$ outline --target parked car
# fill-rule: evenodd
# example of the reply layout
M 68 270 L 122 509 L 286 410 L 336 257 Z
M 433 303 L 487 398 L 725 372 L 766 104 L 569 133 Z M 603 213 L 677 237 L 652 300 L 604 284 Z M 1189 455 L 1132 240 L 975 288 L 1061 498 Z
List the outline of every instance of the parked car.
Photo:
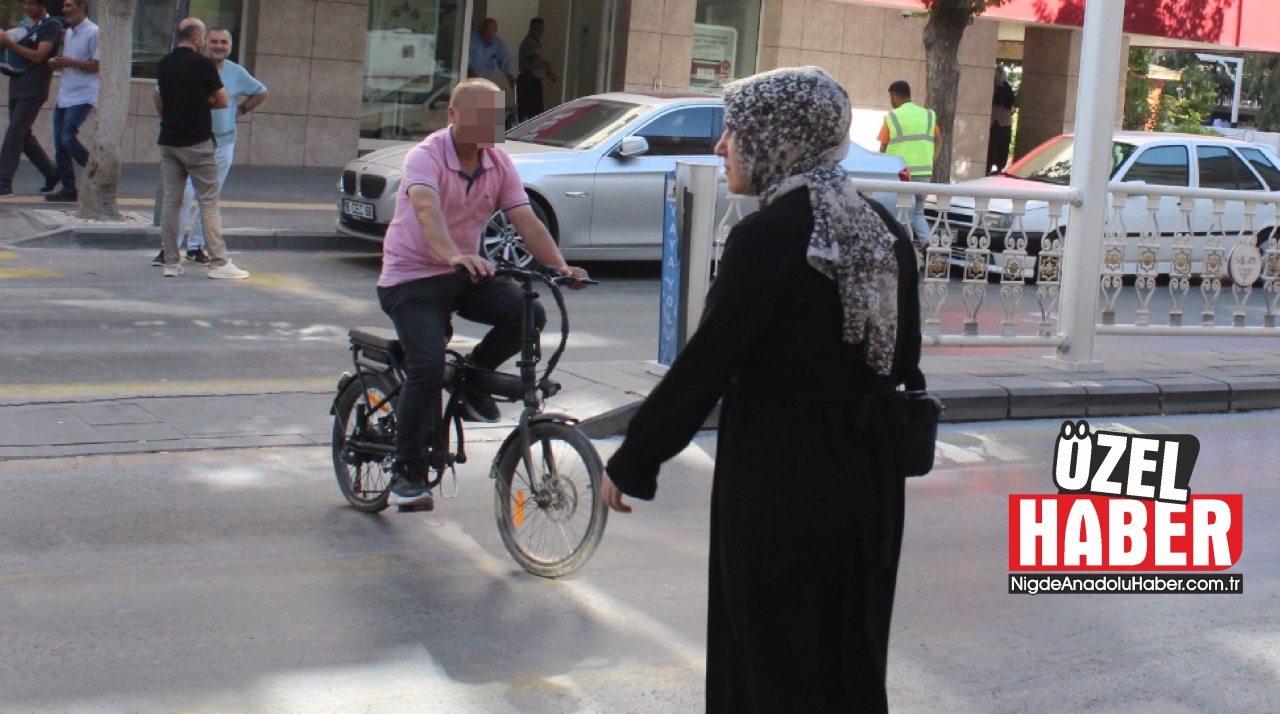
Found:
M 655 92 L 594 94 L 562 105 L 508 131 L 503 146 L 518 168 L 536 214 L 546 224 L 566 258 L 578 260 L 657 260 L 661 255 L 665 175 L 680 161 L 717 162 L 713 149 L 723 131 L 723 101 L 717 96 L 695 93 Z M 339 232 L 381 242 L 394 209 L 404 158 L 412 142 L 359 157 L 346 166 L 339 183 Z M 855 144 L 843 164 L 857 177 L 882 180 L 909 180 L 902 158 L 872 152 Z M 525 262 L 529 258 L 519 237 L 501 212 L 496 212 L 486 228 L 484 244 L 487 255 Z M 872 197 L 892 207 L 896 196 L 885 194 Z
M 1110 181 L 1152 185 L 1247 191 L 1280 191 L 1280 159 L 1269 148 L 1218 136 L 1124 131 L 1113 134 Z M 1045 142 L 999 175 L 961 182 L 955 185 L 1027 191 L 1046 186 L 1070 185 L 1075 139 L 1073 134 L 1063 134 Z M 952 250 L 952 264 L 965 265 L 967 238 L 975 223 L 975 200 L 957 195 L 938 225 L 950 228 L 955 237 Z M 999 273 L 998 258 L 1014 221 L 1011 199 L 992 199 L 982 228 L 991 239 L 989 271 Z M 1172 255 L 1172 233 L 1185 229 L 1177 197 L 1163 196 L 1156 214 L 1156 226 L 1166 238 L 1157 254 L 1157 273 L 1169 274 Z M 1193 238 L 1191 274 L 1201 272 L 1205 239 L 1213 227 L 1212 200 L 1194 199 L 1190 228 Z M 1052 227 L 1047 202 L 1028 200 L 1022 220 L 1029 255 L 1038 256 L 1044 236 Z M 1139 236 L 1149 218 L 1148 200 L 1137 196 L 1127 199 L 1121 213 L 1128 237 Z M 1253 223 L 1256 244 L 1264 251 L 1277 225 L 1274 204 L 1259 204 Z M 1244 202 L 1226 202 L 1221 227 L 1229 237 L 1239 233 L 1246 223 Z M 937 199 L 930 197 L 924 210 L 931 227 L 939 214 Z M 1136 273 L 1136 247 L 1126 251 L 1125 266 L 1127 273 Z M 1065 234 L 1065 215 L 1055 232 Z M 1109 195 L 1107 219 L 1113 220 Z

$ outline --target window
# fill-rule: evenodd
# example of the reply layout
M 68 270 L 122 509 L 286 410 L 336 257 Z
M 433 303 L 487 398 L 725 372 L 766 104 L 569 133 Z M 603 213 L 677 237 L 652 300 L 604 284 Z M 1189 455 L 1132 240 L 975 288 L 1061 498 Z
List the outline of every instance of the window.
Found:
M 717 92 L 729 82 L 755 73 L 760 28 L 761 0 L 697 0 L 693 40 L 690 85 L 692 89 Z
M 1141 153 L 1127 172 L 1124 181 L 1142 181 L 1148 184 L 1186 187 L 1189 183 L 1189 160 L 1186 146 L 1161 146 L 1149 149 Z
M 1272 191 L 1280 190 L 1280 172 L 1265 153 L 1255 148 L 1241 148 L 1240 152 L 1249 163 L 1262 177 Z
M 713 153 L 714 146 L 712 138 L 716 123 L 716 115 L 714 107 L 697 107 L 673 110 L 655 119 L 637 131 L 635 135 L 643 137 L 648 141 L 650 149 L 647 155 L 660 156 L 709 155 Z
M 171 50 L 174 37 L 175 1 L 171 0 L 137 0 L 133 28 L 133 61 L 132 76 L 136 78 L 156 78 L 155 63 Z M 232 35 L 232 52 L 229 59 L 243 64 L 241 28 L 243 0 L 191 0 L 188 16 L 200 18 L 208 29 L 222 28 L 230 30 Z M 90 3 L 90 18 L 96 21 L 102 2 Z
M 1197 150 L 1200 188 L 1235 190 L 1262 190 L 1262 185 L 1239 157 L 1226 147 L 1199 146 Z
M 561 105 L 530 121 L 513 128 L 506 135 L 509 140 L 577 150 L 590 149 L 613 137 L 616 132 L 648 111 L 649 107 L 622 101 L 593 98 L 583 98 Z
M 370 0 L 369 5 L 364 91 L 361 118 L 360 137 L 367 139 L 411 140 L 420 138 L 448 124 L 447 109 L 450 94 L 460 75 L 463 38 L 464 2 L 443 0 Z

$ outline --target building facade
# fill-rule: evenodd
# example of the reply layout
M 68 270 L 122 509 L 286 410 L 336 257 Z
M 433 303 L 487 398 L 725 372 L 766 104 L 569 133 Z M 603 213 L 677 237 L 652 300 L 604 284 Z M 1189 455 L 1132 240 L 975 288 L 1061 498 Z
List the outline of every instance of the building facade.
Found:
M 927 105 L 923 35 L 926 20 L 916 0 L 388 0 L 191 0 L 191 15 L 232 31 L 236 46 L 234 56 L 270 88 L 271 100 L 239 121 L 237 164 L 338 167 L 359 153 L 393 142 L 419 138 L 444 124 L 449 88 L 468 72 L 468 52 L 478 39 L 471 31 L 485 16 L 494 18 L 513 62 L 532 16 L 545 18 L 542 54 L 557 70 L 560 81 L 543 83 L 546 106 L 601 91 L 667 88 L 714 92 L 731 80 L 781 66 L 818 65 L 843 82 L 858 109 L 887 111 L 887 86 L 897 78 L 911 82 L 918 102 Z M 1023 64 L 1018 153 L 1073 127 L 1080 41 L 1079 16 L 1066 12 L 1078 0 L 1052 0 L 1035 4 L 1036 18 L 1017 0 L 1012 7 L 991 11 L 968 28 L 960 50 L 961 80 L 953 140 L 953 179 L 975 178 L 984 172 L 995 63 L 1005 58 Z M 169 48 L 175 0 L 139 0 L 134 30 L 134 76 L 123 156 L 127 162 L 156 162 L 157 121 L 152 103 L 154 63 Z M 21 0 L 0 0 L 0 19 L 12 24 L 20 14 Z M 873 144 L 878 122 L 855 126 L 858 143 Z M 1117 92 L 1123 92 L 1124 68 L 1118 68 Z M 45 141 L 51 120 L 36 125 Z

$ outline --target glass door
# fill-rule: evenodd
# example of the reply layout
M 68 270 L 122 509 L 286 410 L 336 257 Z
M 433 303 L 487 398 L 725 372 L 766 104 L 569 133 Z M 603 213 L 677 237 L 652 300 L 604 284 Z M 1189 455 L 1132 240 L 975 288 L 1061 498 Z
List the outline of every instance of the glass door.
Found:
M 609 60 L 612 43 L 612 30 L 616 12 L 617 0 L 571 0 L 565 32 L 564 68 L 560 102 L 608 91 Z

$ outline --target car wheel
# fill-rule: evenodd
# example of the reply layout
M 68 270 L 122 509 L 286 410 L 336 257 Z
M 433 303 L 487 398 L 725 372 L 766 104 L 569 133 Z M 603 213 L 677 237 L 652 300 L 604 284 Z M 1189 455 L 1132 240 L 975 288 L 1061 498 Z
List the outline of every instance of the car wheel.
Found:
M 1267 251 L 1274 247 L 1278 247 L 1276 241 L 1280 239 L 1276 234 L 1276 228 L 1266 228 L 1259 231 L 1256 236 L 1256 246 L 1262 255 L 1263 265 L 1263 272 L 1258 284 L 1263 284 L 1262 280 L 1268 276 L 1267 265 Z
M 536 264 L 533 255 L 528 250 L 522 237 L 503 211 L 497 211 L 491 217 L 485 229 L 483 237 L 483 250 L 486 257 L 495 264 L 513 264 L 521 267 L 525 267 Z M 529 205 L 540 222 L 550 230 L 550 223 L 544 210 L 536 200 L 531 200 Z
M 1259 231 L 1256 236 L 1256 245 L 1260 251 L 1265 255 L 1266 251 L 1271 247 L 1275 229 L 1270 228 L 1266 228 Z

